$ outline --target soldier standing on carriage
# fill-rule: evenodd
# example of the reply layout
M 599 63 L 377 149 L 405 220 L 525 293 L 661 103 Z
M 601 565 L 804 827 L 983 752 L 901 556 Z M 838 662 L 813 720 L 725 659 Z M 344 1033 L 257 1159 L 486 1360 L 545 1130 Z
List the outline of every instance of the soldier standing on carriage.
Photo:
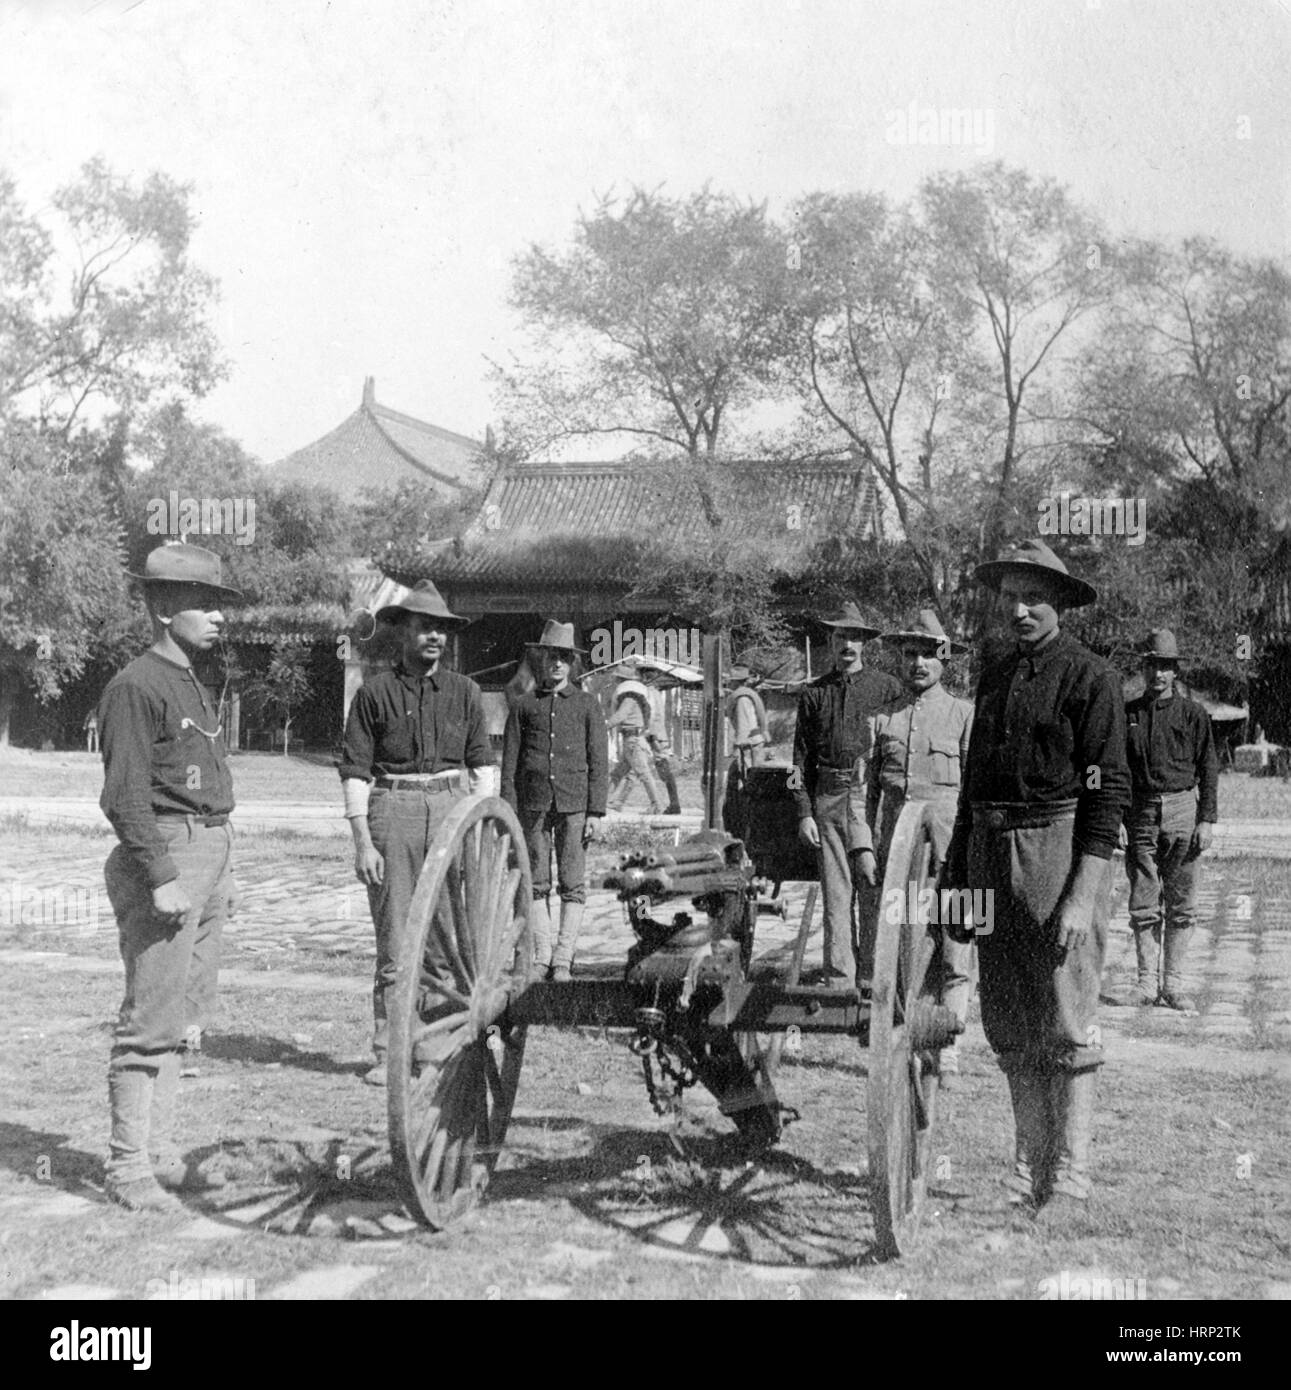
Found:
M 976 570 L 976 578 L 997 592 L 999 615 L 1010 623 L 1016 647 L 1004 660 L 986 666 L 978 689 L 964 785 L 942 887 L 991 892 L 992 930 L 978 936 L 982 1023 L 1010 1087 L 1016 1130 L 1015 1168 L 1007 1183 L 1019 1202 L 1087 1200 L 1095 1077 L 1104 1057 L 1094 1024 L 1110 913 L 1110 862 L 1130 792 L 1120 680 L 1111 667 L 1059 630 L 1061 611 L 1095 602 L 1096 590 L 1074 576 L 1042 542 L 1032 539 Z
M 585 851 L 595 820 L 605 815 L 608 779 L 607 728 L 598 700 L 572 683 L 575 664 L 585 653 L 573 646 L 573 625 L 548 621 L 533 650 L 538 679 L 536 688 L 516 700 L 509 713 L 504 738 L 500 793 L 519 816 L 530 857 L 534 900 L 533 923 L 535 976 L 568 981 L 586 902 Z M 553 949 L 549 902 L 553 840 L 561 905 L 558 935 Z
M 455 803 L 467 794 L 462 775 L 466 772 L 470 793 L 490 791 L 492 758 L 480 688 L 473 680 L 441 668 L 449 632 L 470 622 L 450 612 L 434 584 L 424 580 L 401 602 L 379 609 L 376 619 L 399 625 L 403 649 L 396 667 L 367 680 L 354 698 L 346 727 L 340 773 L 354 843 L 356 876 L 367 887 L 377 946 L 373 999 L 375 1064 L 363 1077 L 370 1085 L 386 1085 L 387 1009 L 396 969 L 395 950 L 426 855 L 437 830 Z
M 867 809 L 870 826 L 877 829 L 877 871 L 881 881 L 886 867 L 887 854 L 901 810 L 908 800 L 925 801 L 932 807 L 935 867 L 945 859 L 956 817 L 962 767 L 967 755 L 974 707 L 967 701 L 951 696 L 941 683 L 944 660 L 967 649 L 946 636 L 934 612 L 925 609 L 910 629 L 883 634 L 883 640 L 899 647 L 907 690 L 902 697 L 879 711 L 873 718 L 872 751 L 867 784 Z M 958 942 L 943 931 L 941 935 L 942 1001 L 965 1024 L 975 977 L 975 951 L 972 942 Z M 959 1071 L 957 1046 L 953 1044 L 940 1051 L 941 1084 L 949 1090 Z
M 801 841 L 816 850 L 824 900 L 824 977 L 838 977 L 850 984 L 873 971 L 873 904 L 864 902 L 865 887 L 875 884 L 875 861 L 865 802 L 865 770 L 869 751 L 870 717 L 882 706 L 901 696 L 901 686 L 892 676 L 863 669 L 863 643 L 879 635 L 879 629 L 865 622 L 856 603 L 849 602 L 820 620 L 830 631 L 830 648 L 835 668 L 803 689 L 798 702 L 794 744 L 792 785 Z M 858 923 L 865 928 L 865 939 L 858 939 Z
M 1195 1002 L 1183 991 L 1182 968 L 1195 923 L 1198 859 L 1210 846 L 1217 814 L 1218 765 L 1209 718 L 1204 708 L 1174 691 L 1180 658 L 1173 633 L 1166 628 L 1153 631 L 1140 648 L 1146 685 L 1142 696 L 1126 705 L 1128 759 L 1133 783 L 1133 799 L 1127 822 L 1126 867 L 1130 885 L 1130 920 L 1135 938 L 1137 961 L 1136 1004 L 1160 1004 L 1185 1012 L 1195 1012 Z M 1158 995 L 1158 964 L 1163 946 L 1164 980 Z
M 220 641 L 222 605 L 241 596 L 223 584 L 220 557 L 199 546 L 168 543 L 149 553 L 141 576 L 155 640 L 147 652 L 127 665 L 107 686 L 97 711 L 106 777 L 100 804 L 120 840 L 105 864 L 106 887 L 117 922 L 126 982 L 109 1064 L 111 1134 L 105 1186 L 110 1197 L 131 1210 L 176 1210 L 179 1204 L 170 1192 L 193 1184 L 171 1134 L 185 1033 L 200 1033 L 214 1009 L 222 929 L 236 899 L 231 867 L 233 790 L 218 711 L 194 673 L 192 661 Z

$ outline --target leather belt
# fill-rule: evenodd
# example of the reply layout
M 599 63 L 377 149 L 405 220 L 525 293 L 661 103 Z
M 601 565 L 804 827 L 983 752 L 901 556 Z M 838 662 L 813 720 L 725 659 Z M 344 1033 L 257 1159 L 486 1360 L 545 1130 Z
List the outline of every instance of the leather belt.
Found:
M 425 793 L 447 792 L 460 785 L 461 771 L 455 769 L 445 773 L 425 775 L 398 775 L 376 779 L 374 784 L 377 789 L 396 791 L 417 791 Z
M 1141 795 L 1135 794 L 1133 798 L 1133 805 L 1148 804 L 1160 804 L 1164 798 L 1195 792 L 1197 783 L 1195 783 L 1188 787 L 1174 791 L 1152 792 Z
M 1038 828 L 1074 818 L 1077 805 L 1076 798 L 1048 803 L 972 802 L 973 824 L 996 830 Z
M 230 818 L 228 813 L 209 815 L 199 815 L 195 813 L 179 812 L 168 812 L 157 812 L 156 815 L 175 816 L 201 824 L 207 828 L 221 827 L 228 824 Z

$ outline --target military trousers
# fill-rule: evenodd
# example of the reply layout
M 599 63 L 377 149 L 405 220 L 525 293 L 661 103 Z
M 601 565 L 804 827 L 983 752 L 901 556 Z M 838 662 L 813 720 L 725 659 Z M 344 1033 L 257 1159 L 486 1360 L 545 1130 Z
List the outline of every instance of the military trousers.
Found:
M 466 795 L 459 778 L 446 778 L 429 783 L 403 785 L 396 790 L 375 788 L 372 792 L 367 816 L 373 845 L 384 858 L 383 882 L 367 889 L 375 932 L 377 952 L 374 975 L 373 998 L 374 1024 L 373 1051 L 381 1059 L 388 1049 L 388 1007 L 411 902 L 427 854 L 439 828 L 454 805 Z
M 1096 895 L 1091 929 L 1081 944 L 1063 951 L 1058 945 L 1059 906 L 1076 866 L 1073 841 L 1075 807 L 1048 814 L 1042 807 L 989 808 L 975 802 L 968 855 L 968 888 L 988 892 L 989 920 L 978 928 L 981 1016 L 987 1039 L 1005 1072 L 1081 1071 L 1102 1064 L 1103 1052 L 1095 1020 L 1106 947 L 1111 898 L 1111 862 L 1109 858 Z

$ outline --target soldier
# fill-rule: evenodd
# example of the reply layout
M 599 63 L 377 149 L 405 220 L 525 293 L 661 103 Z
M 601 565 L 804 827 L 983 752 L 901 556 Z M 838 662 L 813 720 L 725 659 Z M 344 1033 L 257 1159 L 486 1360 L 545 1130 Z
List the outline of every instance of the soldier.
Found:
M 354 698 L 346 726 L 340 776 L 354 842 L 356 876 L 367 888 L 377 947 L 373 995 L 375 1064 L 363 1077 L 369 1085 L 385 1086 L 388 1043 L 388 1000 L 396 972 L 395 950 L 427 851 L 438 828 L 454 804 L 467 794 L 462 782 L 465 770 L 471 794 L 491 791 L 491 751 L 480 689 L 473 680 L 441 668 L 450 630 L 464 628 L 470 621 L 450 612 L 434 584 L 423 580 L 400 602 L 379 609 L 376 619 L 398 625 L 402 639 L 402 655 L 396 666 L 367 680 Z
M 873 975 L 873 904 L 865 901 L 863 884 L 872 888 L 876 880 L 873 844 L 866 813 L 864 790 L 870 716 L 901 694 L 901 686 L 892 676 L 863 669 L 863 643 L 878 635 L 879 629 L 865 622 L 856 604 L 850 601 L 820 620 L 829 630 L 833 670 L 805 687 L 798 701 L 791 780 L 802 842 L 817 851 L 824 901 L 824 978 L 839 978 L 852 985 L 860 975 Z M 865 938 L 858 941 L 857 920 L 865 927 Z
M 1198 860 L 1211 845 L 1217 814 L 1218 763 L 1208 714 L 1200 705 L 1174 691 L 1180 661 L 1175 638 L 1170 629 L 1153 630 L 1141 647 L 1145 687 L 1143 696 L 1126 704 L 1127 752 L 1134 794 L 1127 822 L 1126 866 L 1130 885 L 1130 919 L 1135 938 L 1137 961 L 1137 1005 L 1156 1003 L 1188 1013 L 1196 1012 L 1195 1002 L 1183 991 L 1182 967 L 1195 922 Z M 1164 944 L 1164 982 L 1158 994 L 1159 949 Z
M 1016 1201 L 1068 1203 L 1089 1197 L 1088 1161 L 1096 1073 L 1104 1058 L 1094 1025 L 1110 909 L 1110 862 L 1129 795 L 1120 682 L 1112 668 L 1059 630 L 1061 611 L 1096 601 L 1094 587 L 1073 576 L 1043 542 L 1030 538 L 998 560 L 977 567 L 976 578 L 996 591 L 1000 616 L 1010 623 L 1016 647 L 1005 659 L 985 666 L 977 694 L 964 784 L 942 886 L 986 892 L 989 918 L 978 933 L 982 1023 L 1007 1078 L 1015 1117 L 1016 1163 L 1008 1182 Z M 966 940 L 972 929 L 947 928 Z
M 880 879 L 885 871 L 888 850 L 902 808 L 909 799 L 929 802 L 933 810 L 933 846 L 937 866 L 945 859 L 955 821 L 963 763 L 966 759 L 974 711 L 970 702 L 952 697 L 941 684 L 944 659 L 967 650 L 962 644 L 949 640 L 932 610 L 923 610 L 910 629 L 883 634 L 883 640 L 899 647 L 907 690 L 902 697 L 873 716 L 872 752 L 867 781 L 867 817 L 872 828 L 878 827 L 877 870 Z M 961 1024 L 965 1023 L 977 969 L 973 944 L 960 942 L 941 933 L 942 1003 L 953 1010 Z M 959 1072 L 957 1044 L 940 1051 L 941 1085 L 950 1090 Z
M 107 891 L 117 922 L 126 983 L 109 1064 L 111 1135 L 105 1190 L 128 1210 L 179 1210 L 173 1191 L 194 1183 L 171 1136 L 182 1049 L 187 1029 L 205 1026 L 214 1007 L 222 929 L 234 903 L 229 816 L 235 805 L 219 713 L 193 671 L 193 657 L 212 649 L 220 639 L 222 604 L 241 595 L 223 584 L 220 558 L 202 547 L 169 542 L 149 553 L 141 576 L 154 639 L 149 650 L 126 666 L 107 686 L 97 710 L 106 778 L 100 804 L 119 838 L 104 867 Z
M 758 692 L 762 679 L 761 673 L 744 664 L 735 664 L 728 671 L 731 692 L 726 703 L 726 715 L 732 726 L 734 750 L 741 769 L 762 765 L 766 760 L 769 735 L 765 706 Z
M 534 978 L 569 979 L 586 900 L 585 849 L 595 820 L 605 815 L 608 775 L 607 735 L 604 717 L 596 697 L 576 687 L 570 678 L 581 651 L 573 646 L 573 625 L 548 621 L 533 651 L 538 669 L 538 688 L 518 699 L 509 714 L 504 737 L 500 795 L 517 811 L 529 850 L 533 889 Z M 549 905 L 553 837 L 561 904 L 559 934 L 553 950 Z
M 622 810 L 638 780 L 645 789 L 653 814 L 662 814 L 665 810 L 665 800 L 654 770 L 654 757 L 646 735 L 650 722 L 649 696 L 645 685 L 635 680 L 626 680 L 619 683 L 614 692 L 615 709 L 607 723 L 607 731 L 620 731 L 621 753 L 611 778 L 609 808 L 617 811 Z
M 638 666 L 638 671 L 642 682 L 646 687 L 650 715 L 646 730 L 646 740 L 651 752 L 656 778 L 668 795 L 664 814 L 677 815 L 681 813 L 678 789 L 671 761 L 672 746 L 665 716 L 664 694 L 660 686 L 660 674 L 656 669 Z

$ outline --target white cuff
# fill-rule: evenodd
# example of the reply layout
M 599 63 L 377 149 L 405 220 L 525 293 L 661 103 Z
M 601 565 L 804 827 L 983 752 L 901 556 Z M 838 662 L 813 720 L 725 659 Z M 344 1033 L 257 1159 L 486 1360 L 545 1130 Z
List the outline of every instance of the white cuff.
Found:
M 355 778 L 344 778 L 342 782 L 346 819 L 352 819 L 359 816 L 367 817 L 371 792 L 371 782 Z
M 468 768 L 468 790 L 471 795 L 495 795 L 494 770 L 492 765 Z

